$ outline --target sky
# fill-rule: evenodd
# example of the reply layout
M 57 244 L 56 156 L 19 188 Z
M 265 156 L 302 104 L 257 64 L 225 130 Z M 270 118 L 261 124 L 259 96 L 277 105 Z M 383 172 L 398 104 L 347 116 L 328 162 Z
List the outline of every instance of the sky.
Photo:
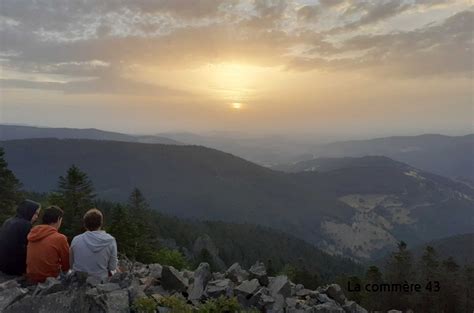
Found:
M 266 1 L 262 0 L 135 0 L 131 1 L 53 0 L 0 0 L 0 123 L 61 127 L 94 128 L 133 133 L 233 131 L 254 134 L 336 134 L 342 137 L 355 135 L 371 137 L 433 133 L 457 135 L 474 132 L 473 53 L 474 8 L 470 0 L 381 0 L 377 1 L 335 0 Z

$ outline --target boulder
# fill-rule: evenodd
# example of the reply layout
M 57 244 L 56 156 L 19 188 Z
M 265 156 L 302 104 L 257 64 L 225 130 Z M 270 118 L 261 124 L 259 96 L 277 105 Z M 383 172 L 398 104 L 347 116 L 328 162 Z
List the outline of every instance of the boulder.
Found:
M 66 286 L 61 283 L 57 278 L 49 277 L 44 282 L 37 285 L 35 290 L 33 294 L 35 296 L 42 296 L 66 290 Z
M 328 302 L 321 304 L 315 306 L 313 312 L 318 313 L 344 313 L 344 311 L 341 307 L 336 304 L 336 302 L 332 301 L 333 302 Z
M 11 287 L 13 288 L 6 289 L 0 292 L 0 312 L 1 312 L 11 304 L 19 299 L 25 295 L 27 291 L 24 289 L 17 287 Z
M 208 283 L 211 280 L 212 276 L 210 269 L 210 265 L 207 263 L 201 263 L 196 270 L 193 275 L 193 284 L 190 286 L 188 300 L 197 300 L 201 299 L 204 295 L 205 290 Z
M 148 265 L 149 271 L 149 277 L 157 278 L 161 278 L 162 272 L 163 267 L 159 264 L 150 264 Z
M 249 273 L 250 274 L 249 279 L 253 279 L 256 278 L 262 286 L 268 286 L 269 282 L 265 266 L 262 262 L 257 262 L 250 268 Z
M 5 309 L 4 308 L 3 313 L 42 313 L 46 312 L 51 313 L 78 312 L 73 306 L 74 295 L 67 291 L 64 291 L 42 296 L 24 296 L 21 300 L 17 301 Z
M 222 280 L 218 280 L 210 281 L 208 284 L 206 288 L 206 293 L 209 297 L 213 298 L 217 298 L 221 296 L 226 296 L 230 297 L 233 296 L 233 283 L 228 279 L 220 279 Z
M 235 294 L 240 295 L 244 295 L 242 296 L 248 297 L 257 292 L 257 291 L 260 287 L 259 281 L 256 279 L 252 279 L 252 280 L 243 282 L 238 286 L 234 289 Z
M 240 263 L 235 263 L 225 272 L 225 277 L 230 279 L 235 283 L 239 284 L 243 282 L 244 280 L 248 280 L 249 276 L 249 274 L 247 271 L 243 270 L 239 264 Z
M 348 313 L 367 313 L 367 310 L 363 308 L 355 302 L 353 301 L 347 301 L 342 307 L 345 312 Z
M 193 245 L 193 254 L 196 258 L 201 255 L 204 250 L 210 257 L 214 266 L 220 271 L 224 271 L 226 267 L 224 262 L 219 256 L 219 250 L 212 240 L 208 235 L 204 235 L 197 238 Z
M 115 283 L 107 283 L 103 284 L 100 284 L 96 286 L 97 291 L 101 293 L 107 293 L 115 291 L 121 289 L 119 284 Z
M 129 296 L 127 290 L 117 290 L 110 293 L 106 294 L 106 300 L 105 300 L 107 311 L 105 312 L 116 313 L 126 313 L 130 312 L 129 301 Z
M 287 276 L 282 275 L 274 278 L 272 280 L 269 286 L 270 294 L 273 296 L 277 296 L 275 295 L 279 294 L 285 297 L 285 298 L 290 296 L 291 294 L 291 288 Z
M 186 291 L 188 288 L 188 284 L 184 277 L 175 268 L 171 266 L 164 266 L 162 271 L 161 284 L 165 290 L 170 290 L 182 292 Z
M 16 279 L 12 279 L 10 280 L 4 281 L 4 282 L 0 284 L 0 291 L 17 287 L 20 287 L 20 285 Z
M 335 301 L 341 305 L 345 304 L 346 300 L 346 298 L 340 286 L 336 284 L 332 284 L 322 288 L 322 292 L 326 294 L 330 297 L 330 298 L 335 300 Z

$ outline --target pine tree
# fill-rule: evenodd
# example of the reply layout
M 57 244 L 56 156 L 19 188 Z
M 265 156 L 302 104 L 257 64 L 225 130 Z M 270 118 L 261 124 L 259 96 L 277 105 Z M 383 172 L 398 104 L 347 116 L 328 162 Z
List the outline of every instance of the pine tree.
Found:
M 86 173 L 82 172 L 77 166 L 73 165 L 68 169 L 66 176 L 59 176 L 58 190 L 57 193 L 53 194 L 50 199 L 51 203 L 59 205 L 64 211 L 64 222 L 63 231 L 69 238 L 81 232 L 83 228 L 82 223 L 82 219 L 85 212 L 93 206 L 93 200 L 95 196 L 93 185 Z
M 8 169 L 8 165 L 4 158 L 4 152 L 2 148 L 0 148 L 0 225 L 9 217 L 13 215 L 15 211 L 16 204 L 20 201 L 21 197 L 20 189 L 21 185 L 19 181 L 10 169 Z
M 459 272 L 460 267 L 451 256 L 441 263 L 441 271 L 442 275 L 439 283 L 440 287 L 440 290 L 437 294 L 440 299 L 442 312 L 449 313 L 453 313 L 457 312 L 460 304 L 460 300 L 461 290 Z
M 391 284 L 403 284 L 406 282 L 413 282 L 412 256 L 410 251 L 407 248 L 407 244 L 402 240 L 398 245 L 398 250 L 392 254 L 387 266 L 386 277 L 386 281 Z M 388 307 L 386 308 L 396 308 L 400 310 L 406 310 L 411 308 L 410 298 L 410 294 L 405 292 L 392 292 L 388 294 L 386 303 Z
M 423 254 L 419 265 L 420 281 L 421 286 L 423 287 L 421 292 L 419 295 L 420 299 L 417 302 L 420 310 L 426 310 L 432 312 L 438 311 L 438 301 L 439 297 L 437 293 L 431 291 L 425 288 L 427 286 L 435 281 L 439 280 L 439 262 L 437 258 L 437 254 L 433 247 L 427 246 Z
M 382 310 L 383 299 L 381 293 L 377 292 L 367 292 L 365 289 L 362 296 L 363 302 L 363 307 L 371 310 L 380 311 Z M 379 286 L 383 283 L 383 279 L 382 274 L 377 266 L 371 266 L 367 269 L 364 281 L 364 286 L 366 285 L 374 286 Z
M 149 210 L 149 205 L 146 200 L 139 188 L 134 188 L 131 194 L 130 193 L 128 204 L 131 210 L 135 213 L 142 213 L 148 210 Z
M 135 261 L 138 253 L 139 240 L 137 239 L 139 236 L 139 229 L 134 221 L 131 217 L 127 208 L 121 205 L 117 205 L 113 210 L 110 226 L 107 231 L 113 236 L 114 236 L 117 242 L 119 252 L 125 254 L 129 258 Z

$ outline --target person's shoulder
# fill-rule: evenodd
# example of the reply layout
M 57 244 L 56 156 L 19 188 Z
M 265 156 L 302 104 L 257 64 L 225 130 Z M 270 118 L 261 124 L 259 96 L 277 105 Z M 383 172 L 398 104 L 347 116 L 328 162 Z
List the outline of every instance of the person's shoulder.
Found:
M 71 246 L 72 245 L 82 240 L 82 239 L 84 235 L 84 233 L 81 233 L 81 234 L 74 236 L 74 237 L 71 242 Z
M 55 235 L 54 233 L 54 238 L 59 242 L 64 243 L 62 242 L 66 242 L 68 241 L 66 236 L 63 234 L 59 232 L 58 231 Z

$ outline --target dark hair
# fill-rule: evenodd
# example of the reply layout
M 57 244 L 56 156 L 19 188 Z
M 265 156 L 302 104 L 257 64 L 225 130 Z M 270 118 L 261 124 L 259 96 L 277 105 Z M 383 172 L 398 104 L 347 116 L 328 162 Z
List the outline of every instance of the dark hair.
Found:
M 44 213 L 42 219 L 42 223 L 45 224 L 52 224 L 58 222 L 59 219 L 62 218 L 64 213 L 62 209 L 57 206 L 51 206 L 44 210 Z
M 85 214 L 83 219 L 85 228 L 90 231 L 98 230 L 102 225 L 103 223 L 103 215 L 99 209 L 94 208 L 89 210 L 88 210 Z

